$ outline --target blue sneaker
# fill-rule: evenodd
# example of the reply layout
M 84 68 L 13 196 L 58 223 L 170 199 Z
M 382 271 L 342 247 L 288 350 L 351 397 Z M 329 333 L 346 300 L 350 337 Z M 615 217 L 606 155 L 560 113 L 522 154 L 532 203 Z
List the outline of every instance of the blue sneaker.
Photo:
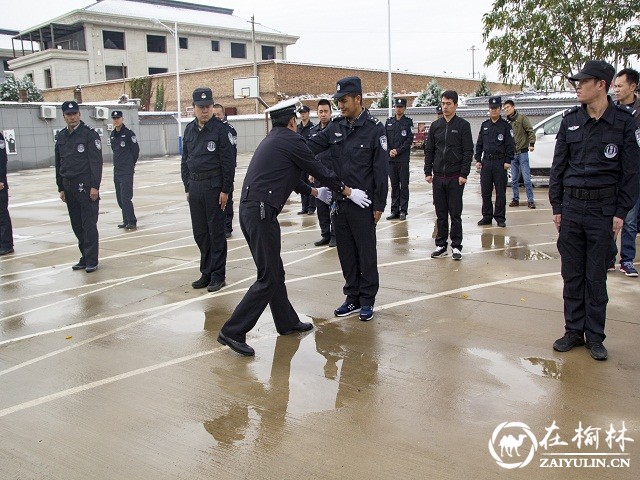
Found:
M 629 277 L 638 277 L 638 273 L 634 266 L 633 262 L 629 261 L 625 261 L 620 263 L 620 265 L 619 270 Z
M 373 306 L 362 306 L 360 310 L 359 319 L 362 321 L 370 321 L 373 317 L 374 313 L 373 308 Z
M 339 307 L 335 309 L 334 314 L 335 316 L 340 317 L 347 316 L 354 313 L 360 312 L 361 308 L 358 304 L 347 301 Z

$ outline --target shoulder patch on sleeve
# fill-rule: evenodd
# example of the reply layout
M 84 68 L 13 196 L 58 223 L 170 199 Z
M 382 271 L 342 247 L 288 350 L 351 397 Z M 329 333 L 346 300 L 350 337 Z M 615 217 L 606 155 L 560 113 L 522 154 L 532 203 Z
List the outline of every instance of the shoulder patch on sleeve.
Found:
M 95 139 L 97 140 L 94 140 L 94 144 L 96 148 L 96 149 L 101 150 L 102 147 L 101 142 L 99 139 Z
M 565 117 L 570 114 L 577 112 L 581 107 L 582 106 L 575 106 L 571 108 L 566 110 L 563 112 L 562 116 Z
M 370 116 L 367 118 L 371 121 L 375 124 L 381 123 L 380 122 L 377 118 L 370 115 Z

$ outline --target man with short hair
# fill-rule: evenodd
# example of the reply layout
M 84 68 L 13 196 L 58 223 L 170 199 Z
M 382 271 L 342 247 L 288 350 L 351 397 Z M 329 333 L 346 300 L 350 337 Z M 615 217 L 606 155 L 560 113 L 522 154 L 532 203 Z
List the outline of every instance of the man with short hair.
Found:
M 608 353 L 603 344 L 608 299 L 606 286 L 607 270 L 612 240 L 619 232 L 628 213 L 637 202 L 640 183 L 638 172 L 640 153 L 640 131 L 633 117 L 626 107 L 616 106 L 607 93 L 615 73 L 614 67 L 604 61 L 589 60 L 578 74 L 568 78 L 574 83 L 580 105 L 565 112 L 558 131 L 549 184 L 549 198 L 553 212 L 553 220 L 559 234 L 557 244 L 561 259 L 561 273 L 564 284 L 563 293 L 564 305 L 565 335 L 554 342 L 553 349 L 562 353 L 585 344 L 595 360 L 606 360 Z
M 345 282 L 343 290 L 346 298 L 342 305 L 335 309 L 334 314 L 339 317 L 350 315 L 359 312 L 360 321 L 368 321 L 373 318 L 375 298 L 379 288 L 379 278 L 377 266 L 376 226 L 385 208 L 388 189 L 387 158 L 387 140 L 383 124 L 369 113 L 362 105 L 362 85 L 359 77 L 346 77 L 337 82 L 334 97 L 338 102 L 342 115 L 333 119 L 325 130 L 309 138 L 308 143 L 314 154 L 330 149 L 332 160 L 333 170 L 343 182 L 353 186 L 355 193 L 348 197 L 336 195 L 337 209 L 335 218 L 337 250 Z M 364 197 L 362 202 L 357 200 L 360 195 Z
M 297 127 L 297 131 L 305 140 L 308 139 L 311 134 L 311 130 L 314 125 L 310 120 L 310 108 L 303 104 L 298 110 L 301 120 Z M 313 196 L 301 194 L 301 210 L 297 213 L 300 215 L 304 214 L 313 215 L 316 209 L 316 204 L 315 199 Z M 310 185 L 309 176 L 307 172 L 303 172 L 301 176 L 302 181 Z
M 433 185 L 433 198 L 437 219 L 436 249 L 431 255 L 432 259 L 447 256 L 447 242 L 449 234 L 449 215 L 451 218 L 451 229 L 450 234 L 452 250 L 452 259 L 461 261 L 462 255 L 462 240 L 463 236 L 461 215 L 463 207 L 463 192 L 470 171 L 473 154 L 473 139 L 469 122 L 457 116 L 458 95 L 456 91 L 448 90 L 442 93 L 443 118 L 437 120 L 431 124 L 429 134 L 425 148 L 425 159 L 424 172 L 426 181 Z
M 638 277 L 638 272 L 634 265 L 634 261 L 636 254 L 636 239 L 638 228 L 638 216 L 640 213 L 640 196 L 634 207 L 630 210 L 625 219 L 620 237 L 621 238 L 620 261 L 619 270 L 629 277 Z M 637 90 L 639 82 L 639 72 L 630 68 L 625 68 L 618 73 L 614 79 L 614 91 L 617 105 L 626 106 L 635 118 L 637 126 L 640 130 L 640 97 L 634 92 Z M 617 246 L 614 238 L 614 248 L 615 252 L 609 266 L 609 270 L 615 270 L 615 263 L 617 252 Z
M 335 227 L 333 215 L 331 215 L 331 207 L 323 202 L 316 202 L 318 219 L 321 230 L 321 239 L 313 243 L 316 246 L 322 246 L 327 245 L 330 247 L 336 247 L 335 232 Z M 330 101 L 326 99 L 322 99 L 318 101 L 317 112 L 319 123 L 311 128 L 310 136 L 316 135 L 327 127 L 331 119 L 332 106 Z M 330 151 L 325 151 L 318 154 L 316 157 L 328 170 L 332 171 L 332 164 Z M 309 179 L 313 186 L 317 188 L 323 186 L 320 181 L 311 176 Z
M 409 167 L 411 147 L 413 142 L 413 120 L 405 115 L 407 100 L 398 98 L 394 100 L 395 116 L 387 119 L 386 128 L 389 156 L 389 175 L 391 186 L 391 215 L 387 216 L 387 220 L 399 219 L 405 221 L 408 212 L 409 194 Z
M 181 175 L 189 205 L 194 238 L 200 252 L 200 266 L 201 278 L 191 283 L 194 289 L 206 288 L 210 292 L 215 292 L 225 286 L 227 249 L 225 234 L 225 210 L 229 194 L 232 190 L 235 169 L 233 148 L 227 127 L 213 114 L 213 96 L 210 88 L 196 88 L 192 94 L 195 119 L 186 126 L 184 134 L 181 167 Z
M 228 136 L 233 148 L 234 156 L 234 160 L 233 164 L 235 169 L 237 165 L 237 133 L 233 125 L 227 121 L 224 107 L 221 104 L 217 103 L 213 105 L 214 116 L 215 116 L 225 124 L 228 130 Z M 233 209 L 233 184 L 231 190 L 229 193 L 227 204 L 225 210 L 225 237 L 228 238 L 232 237 L 234 212 Z
M 135 165 L 139 156 L 140 148 L 135 133 L 123 124 L 123 110 L 113 110 L 111 114 L 114 129 L 112 131 L 110 135 L 110 146 L 113 152 L 113 165 L 116 200 L 122 212 L 123 221 L 117 227 L 132 230 L 137 229 L 137 222 L 132 201 L 133 193 L 133 181 L 135 170 Z
M 515 149 L 512 129 L 508 122 L 502 118 L 500 113 L 502 104 L 500 96 L 491 96 L 489 100 L 489 119 L 482 123 L 476 145 L 476 167 L 480 172 L 481 193 L 482 197 L 482 217 L 478 225 L 490 225 L 495 218 L 498 227 L 506 227 L 506 200 L 507 172 L 514 157 Z M 492 200 L 492 192 L 495 187 L 496 195 L 495 210 Z
M 13 243 L 12 224 L 8 209 L 8 193 L 7 170 L 7 145 L 1 131 L 0 134 L 0 255 L 6 255 L 14 252 Z
M 526 116 L 516 110 L 513 100 L 509 99 L 504 102 L 503 109 L 513 130 L 516 150 L 514 158 L 511 164 L 511 170 L 513 197 L 509 205 L 511 207 L 519 207 L 519 179 L 521 173 L 524 182 L 528 208 L 532 209 L 536 209 L 534 197 L 529 161 L 529 152 L 534 151 L 536 136 L 530 121 Z
M 72 270 L 84 270 L 88 273 L 95 272 L 98 268 L 99 236 L 97 226 L 100 196 L 99 192 L 102 176 L 103 164 L 101 140 L 97 132 L 82 121 L 78 103 L 74 101 L 65 101 L 61 107 L 67 127 L 57 133 L 55 147 L 55 165 L 57 186 L 61 200 L 66 203 L 73 231 L 77 238 L 81 256 L 79 262 L 72 266 Z

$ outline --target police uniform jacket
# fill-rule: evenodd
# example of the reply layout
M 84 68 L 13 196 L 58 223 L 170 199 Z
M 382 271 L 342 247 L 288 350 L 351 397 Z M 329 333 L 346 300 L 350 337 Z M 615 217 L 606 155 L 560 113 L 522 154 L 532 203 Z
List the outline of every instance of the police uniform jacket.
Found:
M 388 146 L 388 150 L 396 149 L 397 153 L 396 157 L 389 157 L 389 162 L 408 163 L 410 158 L 410 152 L 413 140 L 413 133 L 412 131 L 413 123 L 412 119 L 403 115 L 399 121 L 395 116 L 388 118 L 386 122 L 386 133 Z
M 383 124 L 369 113 L 365 108 L 352 125 L 345 117 L 341 116 L 332 119 L 327 128 L 307 140 L 312 151 L 317 154 L 326 150 L 330 150 L 332 165 L 332 169 L 343 182 L 350 187 L 364 190 L 372 201 L 373 211 L 384 211 L 388 190 L 388 175 L 387 171 L 388 151 L 387 140 Z
M 95 130 L 81 121 L 71 133 L 67 127 L 57 133 L 56 137 L 55 152 L 56 181 L 59 191 L 63 191 L 63 179 L 76 183 L 83 183 L 86 188 L 94 188 L 99 190 L 102 176 L 103 159 L 101 150 L 102 146 L 99 136 Z
M 630 111 L 624 106 L 616 106 L 609 97 L 609 104 L 599 121 L 594 121 L 587 112 L 585 105 L 575 107 L 564 113 L 557 136 L 553 161 L 550 173 L 549 196 L 554 216 L 562 213 L 562 202 L 564 191 L 569 188 L 590 189 L 617 188 L 617 202 L 614 212 L 602 212 L 606 215 L 614 215 L 623 220 L 637 201 L 639 187 L 640 131 Z
M 304 127 L 301 121 L 297 126 L 297 133 L 301 134 L 306 140 L 311 134 L 311 130 L 314 125 L 310 120 Z
M 636 96 L 635 99 L 634 103 L 630 105 L 626 105 L 626 109 L 632 114 L 636 121 L 637 126 L 640 128 L 640 96 Z M 617 105 L 620 105 L 620 102 L 616 102 Z
M 7 145 L 5 141 L 4 137 L 0 131 L 0 180 L 4 185 L 5 190 L 8 188 L 7 175 L 7 165 L 8 161 L 7 152 Z
M 448 122 L 443 118 L 438 119 L 431 124 L 425 147 L 425 160 L 424 173 L 426 177 L 434 175 L 445 177 L 460 177 L 467 178 L 470 172 L 470 167 L 473 156 L 473 143 L 471 129 L 469 122 L 456 115 Z
M 119 132 L 114 128 L 110 135 L 110 145 L 113 152 L 113 166 L 115 175 L 133 175 L 136 163 L 138 159 L 140 148 L 135 133 L 123 124 Z
M 254 201 L 263 202 L 273 207 L 280 213 L 292 191 L 305 195 L 311 195 L 311 187 L 300 180 L 302 171 L 308 172 L 325 185 L 335 191 L 342 191 L 344 184 L 340 182 L 335 174 L 324 167 L 314 156 L 301 136 L 285 127 L 274 127 L 258 146 L 250 162 L 245 178 L 242 189 L 241 201 Z
M 216 117 L 212 117 L 200 130 L 196 119 L 189 123 L 185 129 L 183 141 L 183 149 L 181 165 L 181 174 L 186 193 L 189 189 L 190 176 L 198 175 L 201 179 L 210 178 L 214 187 L 221 188 L 221 191 L 228 194 L 232 190 L 235 171 L 234 151 L 230 139 L 228 127 Z
M 481 126 L 476 146 L 475 160 L 480 163 L 484 160 L 501 160 L 505 163 L 511 163 L 515 155 L 515 143 L 512 129 L 509 123 L 501 117 L 495 123 L 490 119 L 483 122 Z
M 332 170 L 332 165 L 331 154 L 329 150 L 325 150 L 327 151 L 323 151 L 316 155 L 316 157 L 324 166 L 330 170 Z M 327 127 L 326 125 L 323 129 L 320 122 L 319 124 L 313 126 L 310 132 L 310 136 L 314 136 L 326 129 Z

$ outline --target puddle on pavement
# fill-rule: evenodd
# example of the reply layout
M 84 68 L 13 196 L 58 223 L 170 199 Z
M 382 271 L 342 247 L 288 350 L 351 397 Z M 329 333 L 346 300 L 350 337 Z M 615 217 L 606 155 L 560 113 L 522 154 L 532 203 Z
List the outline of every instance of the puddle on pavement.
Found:
M 287 220 L 279 220 L 279 222 L 278 222 L 281 227 L 289 227 L 295 225 L 297 225 L 297 222 L 295 222 Z
M 535 357 L 528 357 L 526 358 L 521 358 L 521 365 L 529 372 L 539 376 L 551 378 L 561 378 L 561 366 L 559 361 Z
M 205 313 L 201 311 L 189 310 L 191 311 L 181 311 L 171 312 L 168 317 L 162 317 L 153 321 L 154 326 L 162 327 L 174 332 L 183 333 L 202 332 L 205 324 Z
M 505 235 L 498 233 L 485 232 L 480 235 L 480 245 L 482 249 L 489 250 L 496 249 L 495 255 L 518 260 L 530 261 L 549 260 L 560 257 L 557 253 L 550 254 L 529 246 L 526 242 L 523 242 L 517 237 Z

